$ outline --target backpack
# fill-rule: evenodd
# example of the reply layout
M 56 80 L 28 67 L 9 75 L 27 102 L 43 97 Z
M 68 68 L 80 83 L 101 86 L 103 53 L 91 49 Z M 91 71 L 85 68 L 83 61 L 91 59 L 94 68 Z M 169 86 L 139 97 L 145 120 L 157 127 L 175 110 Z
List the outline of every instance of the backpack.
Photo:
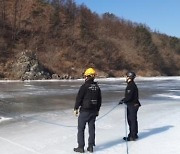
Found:
M 83 108 L 88 109 L 96 109 L 99 102 L 98 101 L 99 96 L 100 92 L 100 89 L 98 85 L 96 84 L 98 83 L 91 83 L 93 84 L 89 84 L 87 87 L 86 93 L 84 98 L 83 101 Z

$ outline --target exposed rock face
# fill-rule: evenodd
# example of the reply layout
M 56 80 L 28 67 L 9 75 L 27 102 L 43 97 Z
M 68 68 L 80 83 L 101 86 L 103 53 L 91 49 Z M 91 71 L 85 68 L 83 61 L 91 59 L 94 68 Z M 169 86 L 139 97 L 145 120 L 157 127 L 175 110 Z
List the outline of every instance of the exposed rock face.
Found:
M 14 66 L 14 70 L 13 70 L 16 75 L 17 78 L 21 78 L 23 80 L 36 80 L 47 79 L 51 79 L 53 73 L 51 72 L 46 68 L 40 64 L 36 56 L 33 52 L 29 51 L 25 51 L 20 53 Z

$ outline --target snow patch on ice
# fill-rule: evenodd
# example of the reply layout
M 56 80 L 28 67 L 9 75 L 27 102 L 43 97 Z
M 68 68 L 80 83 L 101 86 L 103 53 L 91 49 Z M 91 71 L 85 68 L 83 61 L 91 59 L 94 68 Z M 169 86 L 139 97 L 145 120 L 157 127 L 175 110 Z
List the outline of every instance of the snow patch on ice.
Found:
M 169 98 L 176 99 L 180 99 L 180 96 L 171 94 L 167 94 L 163 93 L 165 94 L 157 94 L 153 96 L 157 96 L 167 98 L 168 97 Z
M 1 117 L 0 118 L 0 122 L 11 120 L 13 118 Z

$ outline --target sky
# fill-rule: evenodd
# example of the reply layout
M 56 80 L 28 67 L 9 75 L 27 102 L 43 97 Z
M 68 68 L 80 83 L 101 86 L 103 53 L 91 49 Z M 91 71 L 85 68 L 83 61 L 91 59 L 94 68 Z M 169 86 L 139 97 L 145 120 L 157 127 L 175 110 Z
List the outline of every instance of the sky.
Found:
M 151 30 L 160 32 L 161 33 L 180 38 L 180 29 L 179 31 L 180 23 L 180 0 L 75 0 L 76 4 L 80 5 L 81 4 L 85 4 L 92 12 L 96 12 L 100 15 L 107 12 L 112 13 L 121 18 L 123 18 L 129 20 L 133 22 L 141 23 L 147 25 Z

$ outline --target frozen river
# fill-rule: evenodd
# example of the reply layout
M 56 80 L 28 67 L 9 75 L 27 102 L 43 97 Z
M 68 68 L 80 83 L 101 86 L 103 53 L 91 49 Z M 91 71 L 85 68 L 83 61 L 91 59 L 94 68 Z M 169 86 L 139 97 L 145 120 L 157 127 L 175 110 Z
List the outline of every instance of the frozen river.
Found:
M 74 81 L 44 81 L 46 82 L 41 81 L 21 82 L 0 82 L 0 101 L 1 109 L 8 113 L 13 114 L 26 114 L 53 111 L 57 111 L 63 109 L 72 109 L 74 105 L 75 98 L 79 88 L 83 82 L 83 80 L 78 80 Z M 142 104 L 146 104 L 150 102 L 153 103 L 152 99 L 156 102 L 159 101 L 163 103 L 164 99 L 169 100 L 176 100 L 176 98 L 180 98 L 180 77 L 168 77 L 166 78 L 137 78 L 136 82 L 139 88 L 140 98 Z M 126 84 L 123 79 L 97 79 L 101 88 L 102 92 L 103 104 L 110 103 L 117 103 L 123 97 Z
M 59 128 L 62 126 L 76 126 L 76 120 L 73 115 L 72 109 L 73 110 L 75 98 L 79 88 L 84 81 L 85 80 L 74 80 L 70 81 L 33 81 L 29 82 L 7 81 L 0 81 L 0 135 L 0 149 L 2 150 L 1 154 L 30 154 L 34 153 L 49 154 L 63 153 L 67 154 L 72 153 L 73 147 L 69 149 L 66 144 L 71 140 L 75 140 L 70 142 L 71 146 L 77 146 L 76 145 L 76 129 L 70 128 L 70 133 L 65 130 L 66 135 L 62 134 L 63 128 Z M 139 77 L 135 80 L 139 89 L 140 101 L 142 106 L 152 105 L 156 109 L 163 104 L 167 107 L 167 104 L 180 104 L 180 77 L 161 77 L 147 78 Z M 126 84 L 123 78 L 110 79 L 97 79 L 97 80 L 101 88 L 103 101 L 102 108 L 102 115 L 115 106 L 122 97 L 123 99 L 124 91 Z M 106 124 L 102 124 L 99 129 L 105 128 Z M 66 143 L 63 147 L 60 146 L 61 142 Z M 116 153 L 114 149 L 109 153 Z M 7 149 L 10 145 L 13 149 Z M 106 129 L 111 127 L 109 124 Z M 58 130 L 61 130 L 59 133 Z

